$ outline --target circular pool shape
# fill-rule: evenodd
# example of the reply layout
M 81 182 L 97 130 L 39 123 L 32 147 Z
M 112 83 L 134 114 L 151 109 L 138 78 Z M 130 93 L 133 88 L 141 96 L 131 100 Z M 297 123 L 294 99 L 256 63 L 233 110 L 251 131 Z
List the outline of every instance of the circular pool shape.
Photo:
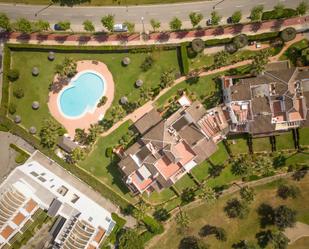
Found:
M 62 89 L 58 96 L 58 107 L 62 115 L 67 118 L 72 119 L 77 119 L 82 117 L 88 112 L 93 113 L 95 110 L 100 100 L 105 93 L 105 80 L 102 75 L 95 71 L 89 70 L 84 71 L 80 72 L 73 77 L 70 82 L 69 85 Z

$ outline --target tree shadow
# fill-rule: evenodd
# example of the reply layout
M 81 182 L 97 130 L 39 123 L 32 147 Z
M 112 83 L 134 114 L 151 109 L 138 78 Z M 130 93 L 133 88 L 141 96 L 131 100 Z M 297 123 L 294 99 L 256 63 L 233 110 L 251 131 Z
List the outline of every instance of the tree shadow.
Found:
M 176 38 L 181 39 L 185 37 L 186 37 L 186 35 L 190 32 L 186 31 L 179 31 L 177 32 L 176 33 Z
M 199 29 L 195 31 L 194 36 L 197 37 L 201 37 L 205 36 L 206 32 L 204 29 Z
M 216 232 L 216 227 L 211 225 L 206 225 L 204 226 L 200 229 L 198 234 L 200 235 L 198 236 L 204 237 L 215 234 Z
M 117 33 L 116 38 L 121 44 L 124 44 L 128 42 L 129 40 L 129 34 L 118 34 Z
M 224 28 L 221 26 L 219 26 L 215 28 L 212 33 L 214 34 L 212 35 L 218 36 L 219 35 L 223 35 L 224 33 Z
M 157 36 L 157 40 L 160 42 L 164 42 L 168 41 L 170 37 L 170 33 L 168 32 L 159 32 L 161 33 Z
M 274 21 L 272 26 L 270 28 L 271 30 L 276 31 L 280 31 L 281 26 L 284 24 L 284 19 L 278 19 Z
M 108 34 L 104 33 L 99 33 L 95 35 L 94 36 L 94 40 L 98 42 L 104 42 L 108 40 Z
M 91 36 L 82 35 L 80 36 L 79 36 L 77 40 L 80 45 L 86 44 L 91 40 Z
M 39 43 L 43 43 L 42 42 L 47 40 L 48 39 L 48 35 L 46 34 L 38 34 L 37 33 L 36 38 Z
M 256 32 L 261 28 L 262 24 L 262 22 L 255 22 L 250 25 L 250 29 L 252 32 Z
M 22 33 L 20 34 L 16 37 L 17 42 L 18 41 L 19 42 L 28 43 L 31 37 L 31 36 L 30 34 Z
M 58 35 L 56 36 L 55 36 L 54 40 L 57 42 L 62 44 L 68 39 L 69 35 Z
M 232 26 L 232 31 L 231 32 L 232 34 L 236 34 L 241 33 L 242 29 L 243 31 L 244 25 L 242 24 L 237 24 Z

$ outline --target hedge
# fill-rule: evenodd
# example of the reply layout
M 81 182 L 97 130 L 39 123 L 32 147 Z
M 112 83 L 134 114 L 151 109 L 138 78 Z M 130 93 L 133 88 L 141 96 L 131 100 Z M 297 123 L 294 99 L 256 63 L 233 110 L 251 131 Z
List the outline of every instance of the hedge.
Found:
M 8 47 L 6 43 L 3 50 L 4 53 L 3 58 L 3 74 L 2 91 L 2 95 L 0 111 L 0 115 L 4 115 L 5 116 L 7 114 L 9 98 L 9 81 L 7 76 L 9 76 L 7 74 L 10 68 L 11 60 L 11 55 L 9 47 Z
M 149 232 L 155 234 L 160 234 L 164 232 L 164 228 L 162 224 L 150 216 L 145 216 L 142 220 L 146 227 Z
M 232 38 L 225 38 L 221 39 L 214 39 L 206 40 L 205 42 L 205 46 L 209 46 L 224 45 L 231 42 L 232 40 Z
M 249 35 L 248 37 L 248 41 L 264 41 L 273 39 L 279 37 L 280 33 L 281 32 L 266 32 L 268 33 L 264 33 L 255 35 Z
M 262 20 L 270 20 L 274 19 L 289 18 L 294 17 L 298 15 L 298 12 L 296 10 L 289 8 L 285 8 L 282 13 L 281 15 L 277 15 L 275 10 L 263 12 L 262 16 Z
M 115 213 L 113 213 L 111 214 L 112 218 L 116 223 L 111 233 L 108 238 L 108 242 L 110 242 L 114 244 L 115 244 L 117 236 L 117 234 L 124 226 L 126 222 L 126 220 L 120 217 Z
M 187 75 L 189 72 L 189 65 L 188 61 L 187 46 L 183 44 L 182 44 L 180 48 L 181 63 L 182 73 L 183 75 Z

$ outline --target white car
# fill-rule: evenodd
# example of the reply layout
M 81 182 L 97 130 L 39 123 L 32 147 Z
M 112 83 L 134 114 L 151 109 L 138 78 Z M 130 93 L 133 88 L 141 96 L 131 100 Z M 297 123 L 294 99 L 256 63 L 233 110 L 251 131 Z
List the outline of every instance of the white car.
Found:
M 128 30 L 127 26 L 123 24 L 115 24 L 113 27 L 113 31 L 116 32 L 127 32 Z

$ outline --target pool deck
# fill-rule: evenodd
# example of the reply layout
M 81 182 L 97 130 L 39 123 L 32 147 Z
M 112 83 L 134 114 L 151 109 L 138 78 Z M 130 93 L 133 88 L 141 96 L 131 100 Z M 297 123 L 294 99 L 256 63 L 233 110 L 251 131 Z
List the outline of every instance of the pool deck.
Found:
M 105 95 L 107 98 L 107 102 L 102 106 L 98 108 L 92 113 L 87 112 L 86 114 L 79 118 L 75 119 L 71 119 L 64 116 L 60 111 L 58 105 L 58 97 L 61 92 L 59 89 L 52 91 L 50 91 L 49 96 L 48 106 L 50 111 L 52 115 L 58 122 L 62 124 L 67 131 L 70 137 L 74 139 L 75 129 L 79 128 L 87 130 L 91 124 L 97 123 L 104 115 L 107 109 L 111 106 L 114 96 L 114 83 L 112 74 L 104 63 L 97 61 L 86 60 L 82 61 L 77 61 L 77 72 L 88 70 L 96 71 L 105 77 Z M 57 74 L 54 79 L 55 83 L 58 79 Z M 65 85 L 61 86 L 65 88 Z

